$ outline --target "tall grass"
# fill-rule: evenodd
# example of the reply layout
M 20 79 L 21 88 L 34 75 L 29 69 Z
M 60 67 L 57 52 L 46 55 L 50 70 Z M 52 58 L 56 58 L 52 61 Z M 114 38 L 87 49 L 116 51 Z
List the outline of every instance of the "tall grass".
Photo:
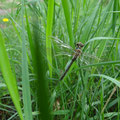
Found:
M 5 46 L 3 37 L 1 31 L 0 32 L 0 57 L 1 55 L 0 61 L 0 65 L 1 71 L 3 75 L 5 81 L 7 85 L 9 92 L 14 103 L 19 115 L 21 119 L 22 120 L 23 120 L 23 117 L 21 108 L 20 103 L 20 99 L 19 95 L 16 81 L 15 76 L 12 72 L 9 60 L 7 54 Z
M 70 40 L 70 44 L 73 48 L 74 47 L 73 40 L 74 42 L 74 38 L 72 28 L 72 21 L 70 11 L 71 13 L 69 4 L 68 0 L 62 0 L 62 4 L 64 11 L 64 15 L 66 20 L 68 35 L 69 33 L 69 40 L 70 38 L 69 42 Z
M 50 119 L 57 120 L 61 119 L 68 120 L 68 119 L 75 120 L 102 120 L 106 119 L 110 120 L 112 119 L 119 120 L 120 116 L 120 110 L 119 112 L 120 104 L 120 99 L 119 94 L 120 83 L 119 79 L 120 73 L 119 68 L 120 70 L 119 29 L 119 0 L 76 0 L 72 1 L 64 0 L 54 2 L 54 0 L 50 1 L 45 0 L 43 1 L 33 1 L 27 2 L 26 0 L 24 4 L 18 6 L 18 10 L 16 14 L 17 17 L 13 17 L 9 14 L 12 19 L 12 26 L 15 32 L 16 33 L 12 36 L 17 35 L 16 40 L 22 41 L 22 45 L 17 43 L 15 45 L 16 52 L 18 50 L 17 45 L 20 45 L 20 51 L 22 46 L 22 57 L 15 54 L 12 58 L 15 56 L 18 62 L 13 61 L 6 57 L 8 63 L 12 61 L 18 68 L 12 66 L 15 70 L 22 69 L 23 78 L 19 72 L 20 80 L 16 78 L 18 82 L 18 87 L 20 91 L 23 84 L 22 94 L 23 94 L 22 100 L 26 102 L 20 107 L 20 103 L 16 104 L 19 101 L 18 92 L 13 94 L 17 96 L 15 100 L 12 95 L 9 87 L 11 79 L 7 80 L 9 77 L 6 78 L 6 71 L 8 71 L 8 75 L 12 73 L 10 69 L 11 68 L 7 69 L 6 63 L 0 65 L 1 70 L 11 96 L 13 101 L 20 116 L 22 120 L 22 116 L 27 116 L 36 120 L 42 119 L 45 120 Z M 72 66 L 68 73 L 64 79 L 58 83 L 58 81 L 61 75 L 65 70 L 71 59 L 64 55 L 58 56 L 57 51 L 62 54 L 62 48 L 54 42 L 56 37 L 63 41 L 63 45 L 67 44 L 74 48 L 76 42 L 81 42 L 84 44 L 84 48 L 82 50 L 82 54 Z M 6 54 L 5 51 L 4 42 L 0 46 L 0 55 Z M 22 9 L 22 26 L 19 22 L 19 16 Z M 23 115 L 20 108 L 29 105 L 24 109 L 24 113 Z M 14 48 L 7 43 L 6 42 L 6 47 Z M 16 22 L 18 23 L 20 27 L 16 27 Z M 1 57 L 0 62 L 5 62 Z M 53 84 L 48 84 L 51 79 Z M 5 33 L 9 35 L 8 31 L 5 30 Z M 22 37 L 20 36 L 20 32 L 23 32 Z M 17 92 L 17 85 L 14 85 L 15 88 Z M 21 61 L 19 61 L 20 57 L 22 61 L 22 67 L 21 65 Z M 21 83 L 21 77 L 24 82 Z M 1 98 L 5 99 L 3 94 Z M 13 114 L 12 118 L 15 119 L 14 114 Z M 33 17 L 30 20 L 29 16 Z M 11 54 L 7 51 L 9 55 L 13 55 Z M 14 43 L 11 40 L 10 43 Z M 70 54 L 70 48 L 68 51 Z
M 31 99 L 30 88 L 29 78 L 28 65 L 28 61 L 26 61 L 30 58 L 27 59 L 27 53 L 25 43 L 26 45 L 25 33 L 24 18 L 25 9 L 24 7 L 25 3 L 24 5 L 24 0 L 21 1 L 22 5 L 21 12 L 22 28 L 22 32 L 21 36 L 22 40 L 22 82 L 23 92 L 23 96 L 24 112 L 24 120 L 33 120 L 32 113 Z
M 54 7 L 54 0 L 49 0 L 48 3 L 47 18 L 46 34 L 46 47 L 47 57 L 49 69 L 50 77 L 52 77 L 52 50 L 51 43 L 52 45 L 50 37 L 52 36 L 52 31 L 53 21 Z

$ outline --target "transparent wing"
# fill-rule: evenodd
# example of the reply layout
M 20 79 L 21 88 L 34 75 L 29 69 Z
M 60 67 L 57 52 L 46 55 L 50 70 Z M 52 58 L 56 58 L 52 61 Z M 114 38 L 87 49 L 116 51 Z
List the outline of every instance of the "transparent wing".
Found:
M 56 54 L 54 55 L 59 56 L 64 55 L 65 56 L 69 56 L 69 57 L 73 55 L 74 53 L 75 55 L 75 50 L 69 45 L 65 43 L 61 40 L 56 37 L 52 37 L 54 36 L 50 37 L 50 38 L 52 41 L 53 49 L 55 50 Z
M 74 49 L 69 45 L 63 42 L 63 41 L 56 37 L 52 36 L 51 38 L 50 36 L 50 40 L 52 40 L 53 50 L 55 52 L 55 56 L 65 56 L 70 57 L 74 55 L 75 55 L 76 52 L 75 49 Z M 100 59 L 96 57 L 94 53 L 90 53 L 89 51 L 91 51 L 89 49 L 91 48 L 89 48 L 85 50 L 78 59 L 80 58 L 82 62 L 83 61 L 86 65 L 87 64 L 94 62 L 94 60 L 98 60 Z
M 50 37 L 52 41 L 57 43 L 58 45 L 58 46 L 69 49 L 69 50 L 73 50 L 73 48 L 67 44 L 63 42 L 63 41 L 56 37 L 52 37 L 54 36 Z

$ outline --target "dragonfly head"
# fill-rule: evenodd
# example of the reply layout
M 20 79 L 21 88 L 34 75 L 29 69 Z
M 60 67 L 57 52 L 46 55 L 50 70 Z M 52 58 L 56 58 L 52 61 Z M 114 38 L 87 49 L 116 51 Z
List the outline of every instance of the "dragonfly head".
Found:
M 77 43 L 76 44 L 76 49 L 80 49 L 85 45 L 83 43 L 79 42 Z

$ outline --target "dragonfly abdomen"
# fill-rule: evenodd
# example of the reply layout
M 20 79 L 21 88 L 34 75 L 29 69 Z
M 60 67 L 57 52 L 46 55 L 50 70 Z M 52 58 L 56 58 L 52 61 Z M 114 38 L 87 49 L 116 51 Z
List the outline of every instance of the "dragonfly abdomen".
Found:
M 70 68 L 73 63 L 77 58 L 78 57 L 74 56 L 71 61 L 70 63 L 61 77 L 60 77 L 59 81 L 61 81 L 64 77 Z

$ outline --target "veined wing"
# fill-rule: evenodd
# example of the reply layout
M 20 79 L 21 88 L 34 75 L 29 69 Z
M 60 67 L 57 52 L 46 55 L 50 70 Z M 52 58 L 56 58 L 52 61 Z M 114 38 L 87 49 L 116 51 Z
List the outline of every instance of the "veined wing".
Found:
M 56 54 L 54 55 L 59 56 L 63 55 L 61 56 L 65 55 L 63 56 L 69 56 L 69 57 L 74 55 L 76 53 L 75 49 L 74 49 L 69 45 L 65 43 L 61 40 L 59 38 L 55 37 L 52 36 L 51 38 L 53 45 L 56 49 L 55 48 Z M 91 53 L 93 54 L 89 53 L 89 50 L 85 50 L 84 53 L 81 54 L 80 58 L 82 61 L 93 60 L 93 62 L 96 58 L 97 60 L 100 59 L 96 57 L 95 54 Z
M 52 37 L 54 36 L 50 37 L 50 38 L 52 41 L 53 49 L 54 49 L 56 53 L 54 54 L 57 56 L 65 55 L 66 56 L 73 56 L 74 53 L 75 55 L 75 50 L 69 45 L 65 43 L 61 40 L 56 37 Z
M 52 36 L 52 37 L 49 38 L 53 41 L 52 42 L 53 48 L 55 52 L 55 56 L 66 56 L 70 57 L 74 55 L 75 55 L 76 52 L 75 49 L 74 49 L 69 45 L 65 43 L 61 40 L 59 38 L 55 37 Z M 95 59 L 99 60 L 97 59 L 100 59 L 96 57 L 95 54 L 91 53 L 93 54 L 89 53 L 89 50 L 86 50 L 81 54 L 80 59 L 82 61 L 86 64 L 89 64 L 90 62 L 94 62 Z

